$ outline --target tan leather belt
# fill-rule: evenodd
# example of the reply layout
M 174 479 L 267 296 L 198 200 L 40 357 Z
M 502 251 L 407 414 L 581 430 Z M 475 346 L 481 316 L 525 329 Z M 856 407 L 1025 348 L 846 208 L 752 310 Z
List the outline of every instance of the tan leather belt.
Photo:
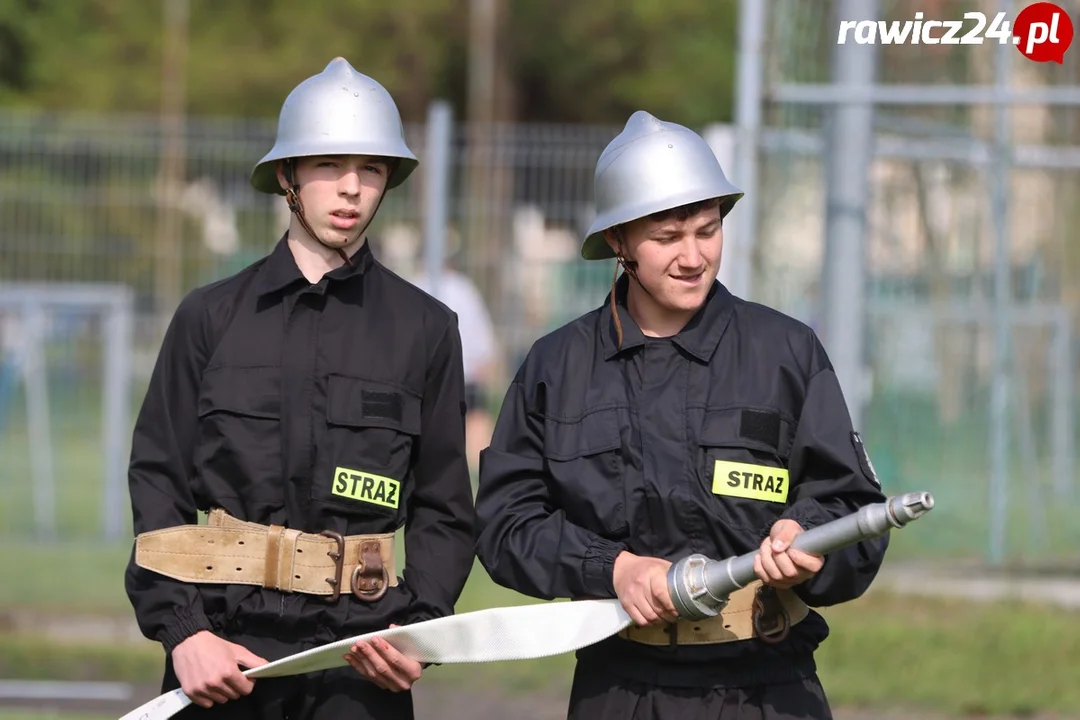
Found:
M 681 619 L 672 624 L 641 626 L 632 625 L 618 633 L 621 638 L 644 644 L 668 646 L 678 645 L 714 644 L 756 638 L 771 643 L 779 642 L 786 636 L 791 627 L 804 619 L 810 610 L 792 590 L 777 590 L 756 581 L 730 594 L 728 603 L 719 615 L 699 621 Z
M 394 534 L 343 536 L 334 531 L 312 534 L 279 526 L 245 522 L 232 517 L 220 508 L 210 512 L 207 526 L 186 525 L 145 532 L 136 538 L 136 563 L 141 567 L 178 580 L 195 583 L 250 584 L 283 591 L 329 596 L 335 602 L 341 594 L 343 581 L 348 583 L 354 595 L 362 600 L 375 601 L 397 583 L 394 552 Z

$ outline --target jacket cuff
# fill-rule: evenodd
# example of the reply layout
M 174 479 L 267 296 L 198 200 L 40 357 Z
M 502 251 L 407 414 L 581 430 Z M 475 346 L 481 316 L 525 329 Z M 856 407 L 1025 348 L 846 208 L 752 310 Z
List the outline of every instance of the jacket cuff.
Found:
M 198 632 L 205 630 L 212 631 L 210 623 L 202 612 L 194 613 L 190 608 L 178 608 L 171 622 L 165 626 L 158 639 L 162 644 L 167 655 L 170 655 L 177 645 Z
M 806 531 L 830 521 L 832 519 L 825 514 L 818 503 L 812 499 L 804 499 L 790 506 L 782 513 L 781 518 L 794 520 Z M 765 530 L 762 540 L 769 535 L 770 527 Z
M 583 562 L 583 583 L 586 594 L 593 597 L 606 598 L 615 598 L 616 594 L 613 584 L 614 563 L 617 556 L 628 547 L 624 544 L 601 538 L 597 538 L 587 549 Z
M 805 499 L 791 506 L 782 514 L 782 518 L 794 520 L 806 531 L 828 522 L 834 519 L 826 515 L 820 505 L 814 499 Z M 805 583 L 799 585 L 798 588 L 812 588 L 821 583 L 821 579 L 827 568 L 831 570 L 830 555 L 823 555 L 823 566 L 814 577 Z M 767 529 L 761 540 L 762 541 L 770 534 Z

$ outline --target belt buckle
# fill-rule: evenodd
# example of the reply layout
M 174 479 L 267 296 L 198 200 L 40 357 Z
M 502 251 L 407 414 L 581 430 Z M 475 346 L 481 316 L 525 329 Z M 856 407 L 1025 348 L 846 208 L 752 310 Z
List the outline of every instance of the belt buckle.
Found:
M 351 590 L 358 599 L 368 602 L 374 602 L 383 597 L 389 588 L 389 576 L 380 554 L 380 543 L 376 541 L 366 541 L 361 544 L 359 561 L 352 573 L 351 580 Z
M 344 537 L 338 532 L 331 530 L 325 530 L 320 533 L 321 536 L 327 537 L 335 541 L 338 549 L 329 551 L 326 553 L 335 563 L 335 578 L 326 578 L 326 582 L 334 589 L 328 602 L 334 602 L 339 599 L 341 592 L 345 544 Z

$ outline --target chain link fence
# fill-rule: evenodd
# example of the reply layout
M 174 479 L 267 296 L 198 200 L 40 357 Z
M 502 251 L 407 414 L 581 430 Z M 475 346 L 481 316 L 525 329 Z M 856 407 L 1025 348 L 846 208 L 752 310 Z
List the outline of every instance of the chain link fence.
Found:
M 858 404 L 868 448 L 888 491 L 932 490 L 940 500 L 932 520 L 898 544 L 927 557 L 961 558 L 1003 566 L 1075 566 L 1080 527 L 1074 521 L 1080 499 L 1076 462 L 1080 320 L 1080 247 L 1075 233 L 1080 185 L 1080 113 L 1075 86 L 1079 68 L 1074 49 L 1065 66 L 1027 61 L 1011 44 L 836 44 L 841 21 L 958 20 L 967 12 L 982 12 L 991 22 L 1000 11 L 1013 20 L 1026 3 L 991 1 L 836 0 L 812 5 L 794 0 L 771 0 L 761 31 L 766 39 L 760 79 L 760 157 L 754 285 L 756 298 L 799 316 L 821 330 L 830 353 L 846 354 L 847 328 L 828 327 L 826 309 L 840 284 L 863 281 L 863 303 L 842 316 L 860 324 L 862 341 L 849 349 L 855 357 L 850 401 Z M 855 154 L 865 156 L 864 205 L 844 205 L 852 195 L 831 190 L 827 179 Z M 863 262 L 842 265 L 845 213 L 860 218 Z M 1060 3 L 1077 21 L 1080 3 Z M 960 34 L 972 29 L 975 19 L 966 19 Z
M 4 110 L 0 116 L 0 290 L 9 301 L 0 305 L 0 534 L 11 537 L 41 536 L 62 539 L 127 538 L 125 477 L 128 442 L 117 448 L 116 434 L 128 438 L 167 321 L 184 292 L 238 271 L 267 253 L 281 237 L 290 218 L 283 198 L 259 194 L 247 182 L 252 166 L 273 145 L 275 122 L 192 118 L 171 138 L 156 118 L 78 114 L 41 114 Z M 484 300 L 496 341 L 496 372 L 489 389 L 494 402 L 535 338 L 603 302 L 611 278 L 612 264 L 578 262 L 578 237 L 590 221 L 592 172 L 597 156 L 619 128 L 512 125 L 474 127 L 455 125 L 449 134 L 446 210 L 446 262 L 470 280 Z M 430 207 L 428 167 L 424 163 L 407 184 L 387 195 L 369 232 L 377 257 L 401 275 L 420 282 L 426 269 L 424 227 Z M 123 386 L 125 412 L 103 414 L 102 378 L 118 355 L 104 329 L 122 315 L 130 325 L 122 352 L 129 380 Z M 407 141 L 421 160 L 428 156 L 425 125 L 406 126 Z M 38 295 L 73 296 L 71 302 L 31 303 L 20 300 L 29 282 Z M 123 311 L 100 299 L 119 289 L 124 293 Z M 103 506 L 102 494 L 121 505 L 108 513 L 86 512 Z

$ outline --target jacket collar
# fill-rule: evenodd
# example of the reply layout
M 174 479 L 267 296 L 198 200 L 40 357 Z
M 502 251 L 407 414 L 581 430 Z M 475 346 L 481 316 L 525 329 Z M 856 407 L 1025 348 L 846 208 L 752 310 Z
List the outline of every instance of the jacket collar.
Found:
M 268 257 L 262 269 L 258 282 L 257 293 L 263 295 L 283 290 L 295 283 L 307 283 L 297 264 L 288 244 L 287 233 L 281 237 Z M 372 267 L 373 257 L 368 241 L 365 241 L 351 257 L 352 265 L 344 264 L 325 274 L 323 279 L 335 282 L 362 275 Z
M 734 297 L 720 281 L 714 281 L 704 303 L 687 324 L 672 338 L 673 342 L 702 363 L 708 363 L 720 341 L 733 313 L 734 307 Z M 607 294 L 600 316 L 601 339 L 605 360 L 609 360 L 622 353 L 643 345 L 646 337 L 627 309 L 627 295 L 630 279 L 624 272 L 615 283 L 616 307 L 623 331 L 623 344 L 620 350 L 611 305 L 611 294 Z

